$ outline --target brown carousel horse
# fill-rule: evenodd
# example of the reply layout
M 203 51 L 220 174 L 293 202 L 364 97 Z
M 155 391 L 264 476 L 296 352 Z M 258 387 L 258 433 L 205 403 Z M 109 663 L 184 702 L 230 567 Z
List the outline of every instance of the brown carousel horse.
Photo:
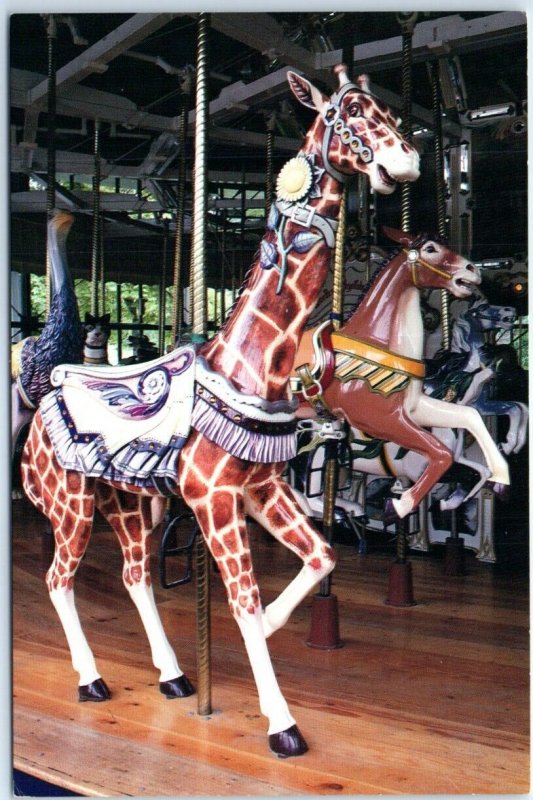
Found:
M 291 489 L 282 478 L 286 461 L 295 454 L 296 420 L 288 383 L 300 337 L 325 279 L 331 256 L 344 181 L 357 172 L 365 173 L 377 192 L 390 193 L 399 181 L 414 181 L 419 175 L 418 154 L 398 131 L 395 115 L 369 92 L 366 80 L 350 83 L 343 68 L 337 68 L 340 87 L 328 98 L 301 76 L 288 71 L 288 82 L 298 100 L 317 114 L 298 155 L 288 161 L 278 176 L 277 195 L 261 246 L 233 312 L 220 332 L 196 352 L 187 346 L 141 366 L 99 369 L 63 368 L 54 376 L 59 389 L 46 397 L 34 419 L 23 458 L 23 484 L 30 500 L 50 518 L 56 541 L 56 554 L 47 575 L 48 589 L 67 636 L 75 669 L 80 673 L 80 699 L 98 701 L 110 697 L 80 625 L 74 602 L 74 577 L 89 540 L 95 507 L 99 509 L 117 533 L 124 555 L 123 580 L 142 617 L 160 675 L 160 690 L 167 696 L 185 696 L 193 692 L 162 629 L 150 584 L 148 539 L 158 520 L 152 516 L 152 499 L 180 493 L 194 513 L 226 587 L 230 609 L 240 627 L 257 687 L 261 711 L 269 718 L 269 747 L 280 757 L 304 754 L 308 747 L 280 690 L 265 639 L 285 623 L 293 609 L 334 568 L 334 551 L 303 514 Z M 248 514 L 304 562 L 300 572 L 279 596 L 263 610 L 254 573 L 245 519 Z
M 346 420 L 350 426 L 373 438 L 389 441 L 421 455 L 425 461 L 424 469 L 412 486 L 388 503 L 387 519 L 401 518 L 412 512 L 452 464 L 454 457 L 450 449 L 426 428 L 466 429 L 477 441 L 490 471 L 491 481 L 498 487 L 509 484 L 509 467 L 489 433 L 478 411 L 472 407 L 446 402 L 427 396 L 422 389 L 425 370 L 423 359 L 424 335 L 420 291 L 424 289 L 446 289 L 457 298 L 467 298 L 481 281 L 479 270 L 466 259 L 450 250 L 439 238 L 424 234 L 417 236 L 385 227 L 385 234 L 402 246 L 399 252 L 377 271 L 347 323 L 336 332 L 328 322 L 305 332 L 295 362 L 297 366 L 292 381 L 293 388 L 307 407 Z

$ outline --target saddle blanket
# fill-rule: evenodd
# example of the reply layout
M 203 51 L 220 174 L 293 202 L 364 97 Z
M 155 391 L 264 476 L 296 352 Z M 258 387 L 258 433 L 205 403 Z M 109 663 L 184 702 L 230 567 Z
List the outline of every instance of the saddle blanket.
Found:
M 154 488 L 161 492 L 166 485 L 175 485 L 179 454 L 189 435 L 195 392 L 195 350 L 190 347 L 183 347 L 152 361 L 135 366 L 109 367 L 89 367 L 81 365 L 61 365 L 52 372 L 52 385 L 60 387 L 45 396 L 40 405 L 43 420 L 60 463 L 66 469 L 82 472 L 88 476 L 124 481 L 139 487 Z

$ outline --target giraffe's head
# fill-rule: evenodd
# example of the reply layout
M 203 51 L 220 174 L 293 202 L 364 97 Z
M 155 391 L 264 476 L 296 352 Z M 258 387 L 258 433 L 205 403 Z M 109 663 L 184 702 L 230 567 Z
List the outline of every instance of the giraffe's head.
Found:
M 367 173 L 372 188 L 383 195 L 393 193 L 398 181 L 415 181 L 419 176 L 419 154 L 398 130 L 400 122 L 386 105 L 370 93 L 367 76 L 360 76 L 355 84 L 349 81 L 343 64 L 334 69 L 339 78 L 340 88 L 328 98 L 305 78 L 291 71 L 287 73 L 289 84 L 298 101 L 319 113 L 323 126 L 320 145 L 325 168 L 332 175 L 342 181 L 355 172 Z

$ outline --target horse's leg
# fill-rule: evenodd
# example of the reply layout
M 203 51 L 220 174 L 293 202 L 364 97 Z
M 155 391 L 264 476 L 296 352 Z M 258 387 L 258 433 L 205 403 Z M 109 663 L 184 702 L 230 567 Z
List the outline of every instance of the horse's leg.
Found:
M 282 694 L 273 669 L 263 629 L 261 602 L 253 568 L 245 520 L 244 500 L 245 486 L 256 466 L 228 454 L 194 431 L 182 451 L 180 466 L 180 487 L 183 497 L 195 515 L 203 535 L 216 562 L 226 589 L 230 609 L 241 631 L 258 691 L 261 712 L 269 719 L 269 743 L 272 750 L 281 757 L 300 755 L 308 749 Z
M 450 496 L 440 501 L 440 506 L 441 510 L 451 510 L 458 507 L 473 496 L 485 485 L 491 474 L 490 471 L 486 465 L 468 459 L 463 455 L 464 439 L 464 429 L 457 429 L 457 435 L 451 429 L 437 428 L 433 428 L 432 431 L 437 437 L 441 441 L 447 445 L 453 451 L 454 463 L 462 465 L 478 473 L 480 477 L 474 486 L 468 491 L 461 487 L 457 487 Z
M 123 582 L 139 613 L 149 641 L 154 666 L 160 671 L 160 691 L 168 697 L 186 697 L 193 693 L 194 689 L 179 666 L 174 652 L 164 631 L 156 605 L 151 582 L 150 565 L 150 536 L 159 519 L 153 517 L 154 505 L 150 496 L 119 490 L 100 481 L 97 487 L 96 506 L 116 533 L 121 547 L 124 559 Z
M 257 470 L 253 480 L 246 485 L 245 510 L 280 542 L 299 556 L 303 562 L 301 570 L 276 599 L 265 608 L 263 619 L 264 632 L 267 637 L 284 625 L 295 608 L 320 581 L 330 573 L 335 564 L 335 556 L 332 549 L 321 534 L 312 525 L 304 514 L 292 489 L 281 477 L 284 464 L 266 465 Z
M 520 450 L 525 441 L 525 430 L 527 426 L 527 415 L 526 418 L 526 425 L 523 424 L 524 413 L 523 409 L 527 407 L 520 403 L 513 401 L 495 401 L 488 399 L 482 394 L 473 405 L 481 415 L 487 416 L 491 415 L 500 416 L 507 416 L 509 421 L 509 426 L 505 441 L 500 445 L 502 452 L 506 455 Z
M 110 692 L 97 669 L 94 657 L 82 629 L 75 603 L 74 588 L 74 577 L 87 547 L 92 527 L 94 508 L 94 479 L 87 478 L 81 474 L 64 470 L 57 461 L 39 413 L 34 418 L 23 454 L 22 463 L 23 486 L 29 498 L 50 520 L 55 540 L 55 555 L 46 576 L 46 582 L 50 597 L 62 624 L 70 650 L 73 667 L 79 674 L 79 700 L 101 701 L 109 698 Z
M 508 485 L 510 482 L 508 466 L 489 433 L 479 413 L 475 408 L 468 406 L 460 406 L 429 397 L 421 393 L 416 403 L 410 412 L 411 418 L 420 425 L 429 427 L 462 428 L 468 430 L 477 441 L 481 449 L 491 473 L 491 477 L 494 482 Z

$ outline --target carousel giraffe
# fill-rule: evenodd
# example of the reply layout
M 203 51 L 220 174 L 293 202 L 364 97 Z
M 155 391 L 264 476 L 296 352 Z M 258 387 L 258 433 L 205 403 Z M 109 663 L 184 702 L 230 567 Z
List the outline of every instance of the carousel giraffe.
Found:
M 233 310 L 219 334 L 198 349 L 182 348 L 137 368 L 135 380 L 121 368 L 104 368 L 89 374 L 81 368 L 64 369 L 55 381 L 59 388 L 48 396 L 35 416 L 23 459 L 23 483 L 30 500 L 51 519 L 56 539 L 56 554 L 47 576 L 48 590 L 63 624 L 79 680 L 79 699 L 98 701 L 110 697 L 81 628 L 74 602 L 74 576 L 88 543 L 95 506 L 116 530 L 124 555 L 123 580 L 145 624 L 155 666 L 161 671 L 160 688 L 166 696 L 186 696 L 194 690 L 179 666 L 160 624 L 151 589 L 148 556 L 148 539 L 157 521 L 153 513 L 153 498 L 180 493 L 195 515 L 225 585 L 230 609 L 241 631 L 257 687 L 261 711 L 268 719 L 269 748 L 280 757 L 297 756 L 309 749 L 277 684 L 265 639 L 284 624 L 295 607 L 334 567 L 335 557 L 330 546 L 307 519 L 290 487 L 281 479 L 286 461 L 295 454 L 296 406 L 288 384 L 299 339 L 325 279 L 332 251 L 344 181 L 357 171 L 367 174 L 376 192 L 392 193 L 397 181 L 414 181 L 419 175 L 418 154 L 397 130 L 397 121 L 388 108 L 370 94 L 365 77 L 351 84 L 343 66 L 336 67 L 339 89 L 328 98 L 303 77 L 288 71 L 288 83 L 298 100 L 318 113 L 298 154 L 287 163 L 278 176 L 277 195 L 260 249 Z M 195 364 L 189 429 L 175 432 L 163 447 L 153 430 L 145 438 L 138 436 L 114 456 L 106 446 L 106 437 L 89 431 L 99 416 L 86 410 L 90 389 L 113 404 L 142 417 L 151 402 L 161 420 L 169 422 L 159 396 L 168 391 L 169 375 L 183 380 L 190 360 Z M 263 610 L 254 574 L 245 518 L 248 514 L 303 561 L 302 569 L 280 595 Z M 127 411 L 106 435 L 117 437 Z M 175 426 L 181 425 L 184 413 L 175 413 Z

